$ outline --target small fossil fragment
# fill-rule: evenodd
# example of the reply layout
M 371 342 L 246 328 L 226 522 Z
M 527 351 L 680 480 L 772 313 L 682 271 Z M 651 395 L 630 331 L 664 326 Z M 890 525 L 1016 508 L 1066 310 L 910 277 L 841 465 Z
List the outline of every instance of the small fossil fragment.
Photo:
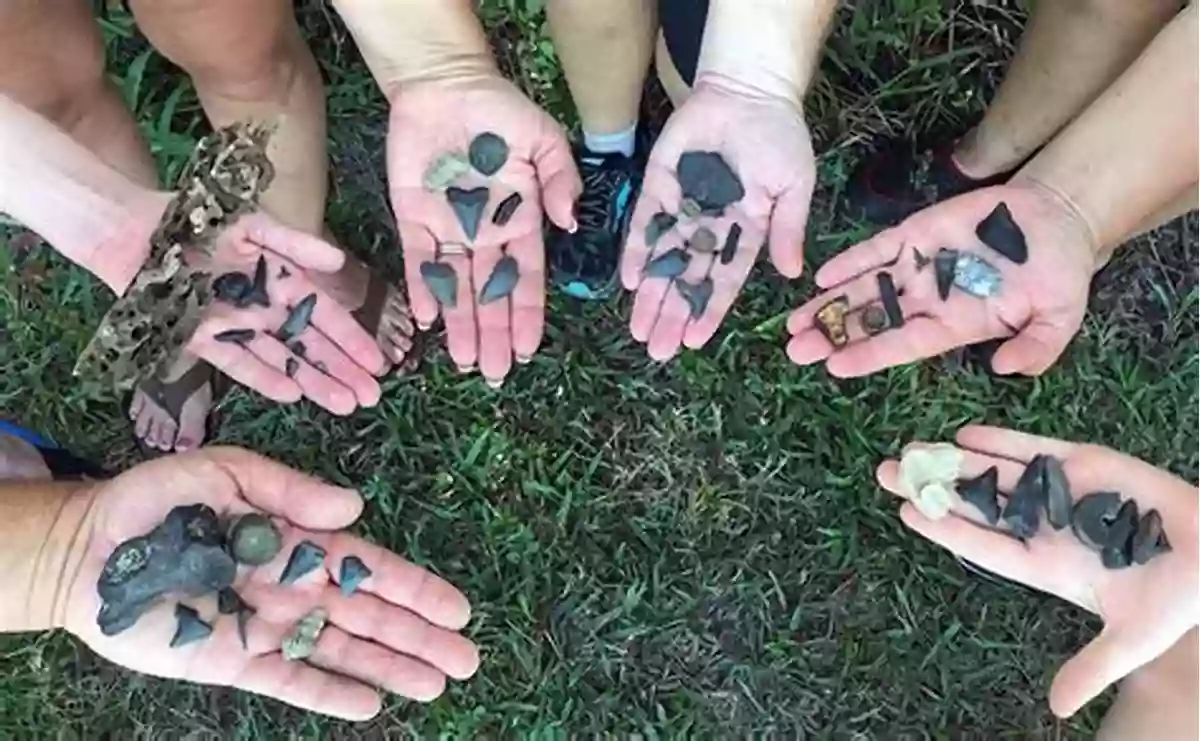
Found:
M 244 514 L 233 521 L 227 537 L 229 551 L 235 561 L 242 564 L 256 566 L 268 563 L 279 553 L 282 547 L 282 534 L 273 521 L 265 515 L 255 512 Z
M 915 267 L 917 272 L 921 272 L 925 267 L 929 265 L 932 260 L 928 258 L 918 249 L 915 246 L 912 251 Z
M 978 476 L 970 479 L 959 479 L 957 486 L 957 490 L 960 497 L 979 511 L 989 525 L 996 525 L 1000 517 L 1000 509 L 998 501 L 998 470 L 997 466 L 991 466 Z
M 1126 499 L 1121 505 L 1109 527 L 1104 547 L 1105 551 L 1111 549 L 1121 551 L 1128 557 L 1122 560 L 1132 562 L 1132 540 L 1136 533 L 1139 522 L 1139 514 L 1136 500 Z
M 714 286 L 713 282 L 710 278 L 706 277 L 696 284 L 691 284 L 679 279 L 675 279 L 675 285 L 678 291 L 688 303 L 691 318 L 696 319 L 703 315 L 711 298 Z
M 451 186 L 445 190 L 446 197 L 466 237 L 468 242 L 473 242 L 477 235 L 483 212 L 489 197 L 488 188 L 483 186 L 471 189 L 465 189 Z
M 673 248 L 653 259 L 646 267 L 645 276 L 649 278 L 664 278 L 672 280 L 685 272 L 691 260 L 691 255 L 681 248 Z
M 675 227 L 679 219 L 674 215 L 666 212 L 657 212 L 652 216 L 645 229 L 645 241 L 647 248 L 653 248 L 661 237 Z
M 235 328 L 214 334 L 213 339 L 218 342 L 244 345 L 251 341 L 256 335 L 256 330 L 249 328 Z
M 1002 201 L 976 226 L 976 235 L 985 245 L 1018 265 L 1026 263 L 1028 257 L 1028 251 L 1024 233 L 1013 217 L 1006 204 Z
M 1158 555 L 1170 552 L 1172 549 L 1163 529 L 1161 516 L 1154 508 L 1142 516 L 1132 542 L 1132 554 L 1133 562 L 1140 565 L 1146 563 Z
M 276 333 L 276 337 L 282 342 L 286 342 L 295 338 L 303 332 L 309 325 L 317 300 L 316 293 L 310 293 L 290 309 L 288 316 Z
M 212 289 L 215 299 L 231 304 L 238 308 L 245 308 L 249 306 L 248 298 L 254 289 L 254 283 L 252 277 L 240 272 L 234 271 L 222 274 L 212 281 Z
M 717 238 L 714 232 L 706 227 L 702 226 L 697 228 L 690 238 L 687 243 L 688 248 L 700 254 L 710 254 L 716 251 L 717 243 Z
M 293 340 L 286 343 L 286 346 L 292 354 L 299 358 L 306 358 L 307 348 L 303 341 L 299 340 Z
M 256 304 L 265 308 L 269 308 L 270 304 L 269 296 L 267 290 L 267 263 L 264 256 L 260 255 L 257 262 L 250 292 L 246 295 L 245 299 L 246 303 L 252 305 Z
M 328 619 L 328 612 L 322 607 L 316 607 L 299 620 L 283 641 L 281 645 L 281 651 L 284 658 L 290 661 L 307 659 L 314 653 L 316 643 Z
M 322 373 L 328 375 L 329 371 L 328 367 L 324 362 L 320 361 L 316 361 L 313 363 L 313 367 Z
M 296 359 L 292 357 L 288 357 L 285 361 L 285 373 L 288 378 L 294 378 L 299 369 L 300 365 Z
M 864 333 L 868 336 L 873 336 L 881 333 L 890 327 L 889 319 L 887 314 L 883 307 L 877 304 L 871 304 L 863 309 L 859 317 L 860 325 Z
M 231 615 L 246 607 L 246 603 L 242 599 L 238 593 L 231 587 L 227 587 L 220 590 L 217 597 L 218 613 L 225 615 Z
M 197 597 L 231 585 L 236 575 L 236 564 L 223 547 L 223 539 L 216 513 L 204 504 L 177 506 L 171 510 L 162 523 L 146 534 L 123 541 L 109 556 L 97 581 L 97 590 L 102 602 L 96 621 L 104 635 L 115 635 L 134 625 L 141 615 L 168 593 L 177 593 L 190 597 Z
M 834 347 L 841 347 L 847 344 L 848 338 L 845 322 L 846 316 L 849 310 L 849 299 L 844 295 L 840 295 L 827 303 L 818 310 L 815 315 L 815 325 Z
M 175 615 L 177 622 L 176 630 L 170 642 L 170 648 L 177 648 L 206 638 L 211 635 L 213 629 L 211 625 L 202 620 L 196 610 L 182 603 L 177 603 L 175 609 Z
M 523 201 L 521 194 L 517 192 L 513 192 L 498 204 L 493 214 L 492 223 L 501 227 L 507 225 Z
M 351 555 L 343 558 L 340 566 L 338 582 L 341 593 L 345 596 L 350 596 L 365 579 L 373 573 L 359 557 Z
M 999 293 L 1002 282 L 1000 271 L 991 263 L 972 253 L 963 251 L 959 253 L 955 268 L 954 284 L 971 295 L 982 298 L 993 296 Z
M 1046 504 L 1046 493 L 1044 485 L 1044 456 L 1037 455 L 1027 465 L 1012 492 L 1002 513 L 1002 518 L 1009 526 L 1015 536 L 1024 541 L 1034 536 L 1040 525 L 1040 513 Z
M 423 184 L 426 190 L 433 191 L 442 191 L 449 187 L 470 170 L 471 166 L 467 156 L 461 152 L 448 152 L 435 159 L 426 170 L 423 176 Z
M 938 296 L 942 301 L 946 301 L 955 282 L 956 268 L 958 261 L 958 251 L 950 249 L 943 248 L 938 251 L 933 259 Z
M 1066 477 L 1062 462 L 1053 456 L 1045 455 L 1042 459 L 1042 485 L 1046 507 L 1048 521 L 1054 530 L 1061 530 L 1071 524 L 1073 504 L 1069 481 Z
M 455 308 L 457 301 L 457 277 L 453 269 L 449 264 L 436 262 L 423 262 L 420 267 L 420 274 L 427 287 L 439 304 L 447 308 Z
M 305 539 L 295 546 L 284 570 L 280 577 L 279 583 L 285 585 L 294 583 L 321 566 L 325 557 L 325 550 L 320 546 Z
M 1087 547 L 1096 551 L 1102 550 L 1108 540 L 1109 529 L 1121 505 L 1119 492 L 1111 491 L 1102 491 L 1088 494 L 1075 503 L 1072 512 L 1072 529 L 1077 538 Z
M 731 263 L 736 255 L 742 232 L 742 227 L 734 221 L 731 225 L 725 241 L 719 256 L 720 261 L 722 265 L 727 265 Z
M 954 446 L 946 444 L 935 444 L 930 446 L 911 448 L 905 451 L 901 458 L 899 466 L 899 480 L 902 495 L 913 503 L 922 514 L 931 519 L 939 519 L 948 513 L 953 502 L 950 489 L 958 479 L 962 464 L 962 451 Z
M 236 615 L 236 626 L 240 641 L 244 649 L 248 649 L 247 629 L 248 625 L 248 621 L 256 612 L 254 609 L 243 603 L 244 608 L 239 610 Z
M 680 212 L 686 219 L 694 219 L 701 215 L 702 211 L 702 207 L 694 199 L 688 198 L 684 198 L 681 202 Z
M 904 315 L 899 303 L 899 297 L 891 273 L 885 270 L 877 273 L 877 281 L 883 308 L 887 316 L 889 328 L 899 328 L 904 326 L 905 322 Z
M 285 265 L 281 265 L 277 274 L 277 279 L 285 279 L 291 276 L 291 272 Z
M 515 258 L 505 254 L 497 263 L 488 279 L 482 288 L 479 295 L 479 305 L 486 305 L 510 295 L 517 285 L 519 278 L 519 266 Z
M 745 194 L 744 187 L 737 176 L 720 153 L 709 151 L 691 151 L 682 153 L 677 164 L 677 176 L 684 197 L 694 200 L 703 211 L 711 211 L 720 210 L 742 199 Z
M 468 158 L 470 163 L 477 171 L 486 176 L 492 176 L 501 169 L 507 160 L 509 153 L 509 148 L 504 138 L 492 132 L 483 132 L 474 137 L 468 148 Z

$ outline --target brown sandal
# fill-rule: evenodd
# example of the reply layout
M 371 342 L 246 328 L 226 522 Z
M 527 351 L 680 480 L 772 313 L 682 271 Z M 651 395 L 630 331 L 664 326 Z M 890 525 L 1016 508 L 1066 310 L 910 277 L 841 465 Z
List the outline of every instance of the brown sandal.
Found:
M 210 384 L 212 392 L 212 403 L 214 407 L 229 392 L 233 385 L 233 381 L 206 362 L 200 360 L 176 380 L 167 382 L 152 378 L 141 381 L 137 387 L 146 394 L 149 400 L 165 412 L 179 425 L 182 407 L 195 393 L 206 384 Z M 135 429 L 134 436 L 139 451 L 148 458 L 154 458 L 173 453 L 153 448 L 137 435 Z M 217 426 L 214 413 L 210 411 L 206 420 L 204 438 L 198 443 L 203 446 L 212 436 Z M 133 399 L 131 393 L 126 405 Z
M 381 275 L 372 270 L 369 277 L 366 295 L 362 305 L 351 313 L 361 326 L 379 342 L 380 326 L 390 291 L 394 285 Z M 410 312 L 409 317 L 410 328 L 406 331 L 401 327 L 392 326 L 410 339 L 410 347 L 406 352 L 403 361 L 394 369 L 405 373 L 412 372 L 419 365 L 420 354 L 417 343 L 415 324 Z M 385 358 L 389 357 L 385 351 Z

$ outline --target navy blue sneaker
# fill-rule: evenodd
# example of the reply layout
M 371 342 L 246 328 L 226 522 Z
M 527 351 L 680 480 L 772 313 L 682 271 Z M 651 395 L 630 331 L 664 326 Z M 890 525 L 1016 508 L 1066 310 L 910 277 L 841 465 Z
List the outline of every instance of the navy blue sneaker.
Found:
M 576 160 L 583 183 L 583 190 L 576 207 L 577 230 L 573 235 L 549 223 L 550 234 L 547 243 L 551 284 L 564 293 L 580 300 L 600 300 L 612 295 L 617 288 L 620 256 L 630 217 L 639 192 L 642 178 L 641 156 L 627 157 L 619 153 L 593 153 L 581 147 L 576 149 Z
M 99 466 L 78 457 L 69 451 L 60 447 L 50 440 L 14 423 L 0 419 L 0 435 L 11 435 L 32 445 L 41 455 L 55 480 L 99 480 L 111 478 L 111 474 Z

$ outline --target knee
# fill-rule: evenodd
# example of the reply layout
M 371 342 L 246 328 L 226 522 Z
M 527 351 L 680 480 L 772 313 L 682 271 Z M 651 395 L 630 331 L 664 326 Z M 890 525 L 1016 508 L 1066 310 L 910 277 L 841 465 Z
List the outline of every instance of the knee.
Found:
M 207 40 L 193 48 L 162 51 L 189 74 L 201 95 L 210 94 L 237 101 L 258 102 L 285 99 L 297 83 L 304 82 L 320 86 L 320 76 L 317 64 L 297 28 L 282 28 L 278 32 L 233 34 L 223 38 Z
M 1164 23 L 1178 11 L 1180 7 L 1178 0 L 1141 0 L 1132 3 L 1127 0 L 1041 0 L 1041 2 L 1062 2 L 1074 14 L 1117 23 L 1144 21 L 1150 20 Z

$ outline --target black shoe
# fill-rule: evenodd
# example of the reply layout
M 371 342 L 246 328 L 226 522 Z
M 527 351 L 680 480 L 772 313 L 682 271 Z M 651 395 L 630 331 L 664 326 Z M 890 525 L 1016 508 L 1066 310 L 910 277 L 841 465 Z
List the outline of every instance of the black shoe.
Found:
M 627 157 L 619 153 L 597 154 L 580 147 L 576 151 L 576 160 L 583 183 L 583 190 L 576 207 L 577 232 L 571 234 L 549 223 L 548 256 L 551 283 L 569 296 L 584 300 L 599 300 L 611 295 L 616 290 L 620 256 L 630 217 L 640 190 L 642 175 L 641 156 Z
M 880 226 L 893 226 L 920 209 L 970 191 L 1006 182 L 1013 175 L 1010 171 L 979 179 L 970 178 L 958 168 L 952 157 L 955 141 L 951 140 L 922 151 L 907 141 L 894 141 L 860 163 L 848 180 L 846 196 L 848 216 Z

